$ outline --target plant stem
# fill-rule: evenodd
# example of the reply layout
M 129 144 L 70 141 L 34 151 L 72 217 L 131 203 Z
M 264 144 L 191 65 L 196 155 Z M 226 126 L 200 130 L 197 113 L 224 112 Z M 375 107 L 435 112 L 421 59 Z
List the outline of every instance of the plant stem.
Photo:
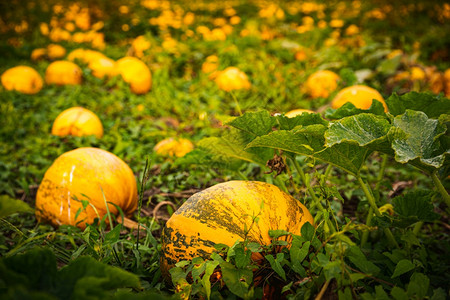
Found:
M 366 225 L 369 226 L 370 226 L 371 221 L 373 216 L 373 209 L 374 208 L 370 207 L 369 208 L 368 214 L 366 220 Z M 361 247 L 363 247 L 367 241 L 369 236 L 369 231 L 367 230 L 368 231 L 364 231 L 361 240 Z
M 368 189 L 366 185 L 359 174 L 358 173 L 356 177 L 363 191 L 367 198 L 372 209 L 376 216 L 381 216 L 381 214 L 376 204 L 375 199 Z M 390 229 L 389 228 L 385 228 L 384 230 L 385 234 L 392 246 L 399 248 L 399 246 L 392 233 Z
M 305 174 L 303 170 L 297 161 L 294 156 L 291 160 L 293 163 L 295 167 L 307 189 L 309 195 L 310 195 L 314 202 L 324 214 L 325 216 L 325 209 L 322 205 L 320 201 L 315 194 L 315 193 L 311 186 L 309 181 L 306 178 Z M 336 232 L 336 230 L 332 223 L 330 219 L 326 219 L 326 223 L 332 233 Z
M 376 180 L 375 190 L 378 190 L 384 175 L 388 159 L 388 155 L 387 154 L 383 154 L 382 159 L 381 167 Z
M 315 300 L 321 300 L 327 289 L 329 285 L 330 281 L 329 279 L 328 281 L 326 281 L 324 285 L 322 287 L 319 293 L 316 297 Z
M 325 180 L 327 180 L 333 168 L 334 167 L 330 164 L 329 163 L 324 173 Z
M 435 185 L 442 196 L 444 200 L 449 209 L 450 207 L 450 196 L 443 185 L 439 179 L 436 174 L 437 171 L 436 171 L 431 174 L 431 177 Z
M 240 116 L 244 115 L 243 114 L 238 101 L 236 97 L 232 91 L 230 91 L 230 93 L 232 96 L 235 102 L 236 106 L 236 108 Z

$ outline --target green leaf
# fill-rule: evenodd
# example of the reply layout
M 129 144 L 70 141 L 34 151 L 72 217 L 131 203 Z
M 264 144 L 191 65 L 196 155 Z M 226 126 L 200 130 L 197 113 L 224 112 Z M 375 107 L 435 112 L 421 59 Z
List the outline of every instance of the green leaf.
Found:
M 120 237 L 120 232 L 122 228 L 122 226 L 123 225 L 119 224 L 115 226 L 114 229 L 109 232 L 105 235 L 105 244 L 113 244 L 117 243 Z
M 330 261 L 323 266 L 323 269 L 326 280 L 330 280 L 334 278 L 338 278 L 340 273 L 342 272 L 342 265 L 341 267 L 342 261 L 340 260 L 336 260 L 334 261 Z
M 421 273 L 415 273 L 411 276 L 410 281 L 409 285 L 408 283 L 407 292 L 408 296 L 411 298 L 414 296 L 419 299 L 423 299 L 427 294 L 430 282 L 430 279 L 425 275 Z
M 428 222 L 431 222 L 439 218 L 439 215 L 434 212 L 434 208 L 431 202 L 432 192 L 425 190 L 416 190 L 407 193 L 401 196 L 395 197 L 392 201 L 394 207 L 394 211 L 402 217 L 405 218 L 413 218 L 412 220 Z
M 358 269 L 364 273 L 372 275 L 376 275 L 380 272 L 380 268 L 368 260 L 359 247 L 355 246 L 350 246 L 346 252 L 348 258 Z
M 387 59 L 381 60 L 381 62 L 378 66 L 376 70 L 384 75 L 391 75 L 395 73 L 400 64 L 401 60 L 401 55 L 398 55 L 390 59 Z
M 293 118 L 289 118 L 283 115 L 278 116 L 277 115 L 276 120 L 279 125 L 280 130 L 291 130 L 298 126 L 322 125 L 327 126 L 328 126 L 328 121 L 324 120 L 319 113 L 304 113 L 302 114 L 297 116 Z
M 346 103 L 337 109 L 328 108 L 325 112 L 325 117 L 329 119 L 339 119 L 363 113 L 370 113 L 375 115 L 384 116 L 386 115 L 383 104 L 378 101 L 372 101 L 371 107 L 367 110 L 356 108 L 356 106 L 350 102 Z
M 424 93 L 410 92 L 400 96 L 395 93 L 392 94 L 386 101 L 390 114 L 397 116 L 405 113 L 407 109 L 411 110 L 420 111 L 426 114 L 430 118 L 436 118 L 443 114 L 450 114 L 450 100 L 446 98 L 439 95 L 435 95 L 430 93 Z
M 405 290 L 396 286 L 392 288 L 391 292 L 391 296 L 396 300 L 401 300 L 408 299 L 408 296 Z
M 301 155 L 305 155 L 337 166 L 345 170 L 351 174 L 356 175 L 359 171 L 368 156 L 372 151 L 355 145 L 345 143 L 326 148 L 324 134 L 327 128 L 322 125 L 313 125 L 300 128 L 296 128 L 290 131 L 281 130 L 273 132 L 267 135 L 259 137 L 252 141 L 247 147 L 265 147 L 277 149 L 290 152 Z
M 243 268 L 249 265 L 251 261 L 251 254 L 252 252 L 248 250 L 245 250 L 244 247 L 236 247 L 235 250 L 235 257 L 236 267 L 239 268 Z
M 239 297 L 244 298 L 248 292 L 253 279 L 253 271 L 246 269 L 238 269 L 228 262 L 225 261 L 220 263 L 222 273 L 224 282 L 231 292 Z
M 2 218 L 10 215 L 15 213 L 28 212 L 34 212 L 34 208 L 33 210 L 28 204 L 23 201 L 16 199 L 9 197 L 11 196 L 5 195 L 0 195 L 0 218 Z
M 376 298 L 378 300 L 390 300 L 389 296 L 387 294 L 384 290 L 382 286 L 380 285 L 379 285 L 375 287 L 376 295 L 375 299 Z
M 282 253 L 277 253 L 276 259 L 272 256 L 274 255 L 266 255 L 265 257 L 269 262 L 273 270 L 281 277 L 286 281 L 286 275 L 284 270 L 281 264 L 284 258 L 284 254 Z
M 301 229 L 301 237 L 307 241 L 312 241 L 313 237 L 314 239 L 315 229 L 313 225 L 312 226 L 309 222 L 305 222 L 307 223 L 304 223 Z
M 276 124 L 276 120 L 270 115 L 268 111 L 263 110 L 258 112 L 248 112 L 241 116 L 234 119 L 227 124 L 241 130 L 255 137 L 265 135 L 272 131 L 272 127 Z
M 446 126 L 435 119 L 429 119 L 425 113 L 417 111 L 407 110 L 405 113 L 394 118 L 393 126 L 390 130 L 388 134 L 389 139 L 395 152 L 395 159 L 401 163 L 406 163 L 417 159 L 425 167 L 439 168 L 444 164 L 445 156 L 450 154 L 450 149 L 446 149 L 442 146 L 439 138 L 446 132 Z
M 205 270 L 205 272 L 201 280 L 202 286 L 204 287 L 206 295 L 207 295 L 207 299 L 210 299 L 211 291 L 211 285 L 210 278 L 213 273 L 215 269 L 219 264 L 219 262 L 217 261 L 206 261 Z
M 401 260 L 397 263 L 397 264 L 393 274 L 391 277 L 392 278 L 393 278 L 397 277 L 414 269 L 415 267 L 413 263 L 409 260 L 405 259 Z
M 391 124 L 383 117 L 365 113 L 344 118 L 332 123 L 325 134 L 326 146 L 330 147 L 336 144 L 347 142 L 352 142 L 357 144 L 360 146 L 365 146 L 377 142 L 379 143 L 385 140 Z

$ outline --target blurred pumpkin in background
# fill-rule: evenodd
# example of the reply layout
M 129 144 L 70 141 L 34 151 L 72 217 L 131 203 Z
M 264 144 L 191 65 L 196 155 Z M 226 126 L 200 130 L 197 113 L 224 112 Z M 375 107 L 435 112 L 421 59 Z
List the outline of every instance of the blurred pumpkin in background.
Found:
M 377 100 L 382 103 L 386 113 L 388 110 L 387 106 L 381 94 L 376 90 L 367 86 L 359 85 L 354 85 L 343 89 L 334 97 L 331 103 L 332 108 L 336 109 L 348 102 L 352 103 L 356 107 L 360 109 L 368 109 L 371 107 L 373 99 Z
M 219 88 L 225 91 L 230 91 L 234 90 L 247 89 L 247 90 L 251 88 L 251 84 L 246 74 L 237 68 L 235 67 L 229 67 L 224 70 L 218 73 L 217 78 L 216 76 L 215 81 Z
M 154 150 L 157 154 L 162 155 L 171 156 L 182 157 L 188 153 L 193 150 L 194 146 L 190 140 L 182 138 L 166 138 L 155 145 Z
M 124 81 L 128 83 L 132 92 L 136 94 L 144 94 L 151 90 L 152 84 L 152 78 L 150 70 L 146 64 L 137 58 L 133 57 L 125 57 L 120 59 L 116 63 L 117 73 L 121 75 Z
M 65 153 L 58 157 L 46 172 L 37 192 L 36 201 L 36 216 L 39 222 L 47 221 L 56 226 L 67 224 L 85 228 L 85 223 L 93 223 L 96 218 L 103 218 L 107 212 L 106 203 L 110 201 L 108 208 L 112 215 L 118 215 L 119 211 L 112 203 L 120 207 L 126 216 L 130 216 L 135 210 L 137 206 L 137 186 L 133 172 L 125 162 L 110 152 L 96 148 L 79 148 Z M 90 203 L 84 208 L 81 200 L 86 200 Z
M 103 135 L 103 127 L 101 122 L 97 115 L 91 111 L 82 107 L 74 107 L 67 109 L 60 113 L 55 120 L 52 127 L 52 135 L 63 136 L 69 135 L 76 136 L 85 136 L 94 135 L 98 138 L 101 138 Z
M 69 61 L 64 61 L 56 61 L 52 63 L 47 67 L 45 77 L 46 84 L 67 85 L 76 85 L 81 84 L 82 78 L 82 71 L 79 66 Z
M 312 74 L 307 78 L 306 85 L 306 90 L 309 95 L 313 98 L 318 98 L 320 97 L 325 98 L 329 97 L 330 93 L 336 90 L 340 77 L 335 73 L 331 71 L 327 70 L 321 70 Z
M 7 70 L 2 74 L 1 79 L 2 84 L 6 90 L 14 90 L 26 94 L 35 94 L 39 92 L 42 88 L 43 84 L 43 80 L 39 73 L 31 67 L 25 66 L 17 66 Z

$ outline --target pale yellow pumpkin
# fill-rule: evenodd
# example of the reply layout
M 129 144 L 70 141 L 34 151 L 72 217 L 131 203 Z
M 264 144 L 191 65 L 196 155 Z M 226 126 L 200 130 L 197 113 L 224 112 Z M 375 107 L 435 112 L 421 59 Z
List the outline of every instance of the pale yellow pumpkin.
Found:
M 79 148 L 65 153 L 58 157 L 46 172 L 37 192 L 36 201 L 36 216 L 39 222 L 47 221 L 56 226 L 67 224 L 85 228 L 86 223 L 92 224 L 95 218 L 103 218 L 107 212 L 105 201 L 114 203 L 121 208 L 126 216 L 130 216 L 135 210 L 137 206 L 137 187 L 135 178 L 132 171 L 125 162 L 110 152 L 96 148 Z M 113 204 L 108 204 L 109 211 L 116 216 L 120 212 Z M 82 203 L 74 198 L 81 200 L 88 200 L 90 204 L 84 210 Z
M 36 94 L 42 89 L 43 85 L 43 80 L 37 71 L 30 67 L 26 66 L 17 66 L 7 70 L 2 74 L 1 79 L 2 84 L 6 90 L 14 90 L 26 94 Z
M 94 135 L 98 138 L 101 138 L 103 135 L 103 127 L 101 122 L 97 115 L 91 111 L 82 107 L 74 107 L 67 109 L 60 113 L 55 120 L 52 127 L 52 135 L 63 136 L 69 135 L 78 136 L 83 136 Z

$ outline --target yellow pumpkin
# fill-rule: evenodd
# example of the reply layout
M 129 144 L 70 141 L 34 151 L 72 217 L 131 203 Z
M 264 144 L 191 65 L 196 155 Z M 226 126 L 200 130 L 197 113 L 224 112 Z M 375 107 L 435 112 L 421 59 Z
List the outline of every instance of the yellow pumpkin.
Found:
M 284 114 L 285 116 L 289 118 L 293 118 L 304 113 L 315 113 L 314 111 L 306 109 L 294 109 Z
M 166 138 L 155 145 L 154 150 L 157 153 L 161 155 L 174 156 L 178 157 L 182 157 L 191 151 L 192 151 L 194 147 L 191 141 L 187 139 L 181 138 L 177 139 L 171 138 Z
M 2 84 L 6 90 L 14 90 L 26 94 L 35 94 L 39 92 L 42 88 L 43 84 L 43 80 L 37 71 L 30 67 L 26 66 L 17 66 L 7 70 L 2 74 L 1 79 Z
M 36 61 L 43 59 L 47 54 L 47 49 L 45 48 L 37 48 L 33 50 L 31 54 L 31 60 Z
M 66 54 L 66 49 L 60 45 L 56 44 L 49 44 L 47 47 L 47 54 L 48 58 L 52 60 L 59 59 L 65 56 Z
M 83 136 L 94 135 L 100 138 L 103 136 L 103 127 L 101 122 L 97 115 L 91 111 L 82 107 L 74 107 L 67 109 L 60 113 L 55 120 L 52 127 L 52 135 L 63 136 L 69 135 L 78 136 Z
M 90 61 L 88 66 L 92 71 L 92 75 L 98 78 L 111 77 L 115 76 L 116 72 L 115 61 L 109 58 L 105 57 L 104 58 L 100 58 L 94 59 Z
M 306 222 L 313 224 L 313 218 L 306 207 L 298 201 L 275 186 L 267 183 L 254 181 L 231 181 L 215 185 L 192 196 L 171 216 L 162 232 L 162 248 L 161 267 L 163 274 L 168 277 L 168 270 L 181 260 L 190 260 L 195 257 L 207 258 L 214 249 L 214 244 L 222 243 L 231 246 L 237 241 L 242 241 L 247 237 L 249 241 L 257 242 L 263 245 L 269 245 L 272 241 L 269 235 L 269 230 L 281 229 L 299 235 L 302 227 Z M 252 258 L 257 261 L 263 258 L 259 253 L 254 253 Z M 284 239 L 290 242 L 291 238 L 285 235 Z M 253 220 L 258 217 L 257 223 Z
M 330 93 L 337 89 L 338 81 L 341 78 L 337 74 L 331 71 L 327 70 L 321 70 L 312 74 L 307 78 L 306 85 L 306 89 L 308 94 L 314 99 L 319 97 L 326 98 L 330 95 Z
M 219 65 L 219 58 L 215 55 L 211 55 L 207 57 L 205 61 L 202 65 L 202 72 L 205 73 L 210 73 L 216 71 Z
M 48 66 L 46 70 L 45 79 L 47 84 L 66 85 L 76 85 L 81 84 L 82 78 L 82 71 L 79 66 L 69 61 L 64 61 L 56 61 L 52 63 Z
M 220 72 L 215 79 L 215 81 L 219 88 L 225 91 L 230 91 L 234 90 L 247 89 L 247 90 L 251 88 L 251 83 L 250 83 L 246 74 L 235 67 L 229 67 L 224 70 Z
M 376 90 L 367 86 L 359 85 L 354 85 L 343 89 L 335 96 L 331 103 L 332 108 L 336 109 L 348 102 L 351 102 L 356 107 L 360 109 L 369 109 L 372 104 L 372 100 L 375 99 L 382 103 L 386 113 L 388 110 L 387 106 L 381 94 Z
M 102 218 L 107 213 L 105 201 L 114 203 L 122 209 L 125 215 L 129 216 L 134 212 L 137 206 L 137 187 L 135 178 L 132 171 L 125 162 L 110 152 L 96 148 L 79 148 L 65 153 L 58 157 L 46 172 L 37 192 L 36 201 L 36 216 L 39 222 L 47 221 L 56 226 L 67 224 L 85 228 L 85 223 L 92 224 L 97 217 Z M 118 210 L 113 204 L 108 204 L 109 211 L 114 215 L 118 215 Z M 74 199 L 88 200 L 90 204 L 84 210 L 81 202 Z M 77 218 L 75 219 L 78 212 L 80 212 Z
M 70 52 L 67 58 L 69 61 L 73 61 L 78 60 L 84 63 L 89 63 L 92 61 L 103 58 L 107 58 L 104 54 L 98 51 L 88 49 L 78 48 Z
M 133 57 L 125 57 L 120 59 L 116 63 L 117 73 L 121 75 L 124 81 L 130 84 L 130 88 L 133 93 L 138 94 L 144 94 L 148 92 L 151 88 L 152 84 L 152 78 L 151 73 L 149 69 L 146 64 L 137 58 Z

